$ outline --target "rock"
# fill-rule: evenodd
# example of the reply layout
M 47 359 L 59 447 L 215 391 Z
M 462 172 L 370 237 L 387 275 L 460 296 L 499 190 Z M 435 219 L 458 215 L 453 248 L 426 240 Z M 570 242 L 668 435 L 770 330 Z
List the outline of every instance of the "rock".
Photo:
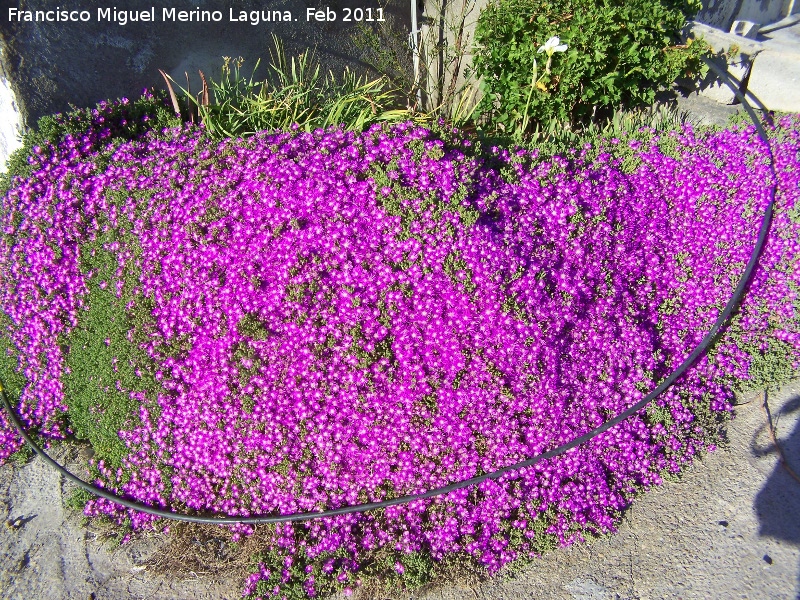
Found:
M 760 24 L 749 21 L 741 20 L 735 20 L 731 27 L 730 33 L 750 39 L 757 39 L 760 28 Z

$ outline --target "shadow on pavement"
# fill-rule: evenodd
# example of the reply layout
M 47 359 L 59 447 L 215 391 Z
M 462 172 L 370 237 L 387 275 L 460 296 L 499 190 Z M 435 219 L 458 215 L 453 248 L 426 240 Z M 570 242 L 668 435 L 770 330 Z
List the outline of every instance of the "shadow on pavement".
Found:
M 780 461 L 756 497 L 754 507 L 760 523 L 759 535 L 783 541 L 800 548 L 800 483 Z M 774 414 L 768 411 L 770 425 L 777 431 L 780 421 L 794 421 L 794 426 L 788 437 L 775 434 L 783 454 L 794 474 L 800 474 L 800 395 L 794 394 L 778 408 L 773 404 Z M 757 445 L 756 438 L 763 438 L 767 424 L 757 432 L 752 444 L 753 454 L 758 457 L 779 452 L 770 438 L 770 444 L 765 447 Z M 800 600 L 800 579 L 797 583 L 797 598 Z

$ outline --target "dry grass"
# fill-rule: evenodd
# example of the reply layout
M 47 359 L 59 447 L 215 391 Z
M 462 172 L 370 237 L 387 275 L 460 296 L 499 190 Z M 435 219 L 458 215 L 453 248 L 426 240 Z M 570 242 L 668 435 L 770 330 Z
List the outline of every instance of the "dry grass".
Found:
M 235 543 L 230 541 L 230 533 L 221 526 L 180 522 L 171 526 L 170 542 L 158 550 L 146 563 L 148 568 L 156 572 L 181 578 L 193 576 L 224 574 L 226 578 L 233 578 L 244 580 L 248 574 L 252 572 L 252 557 L 265 545 L 257 527 L 253 535 L 243 537 L 241 541 Z
M 413 590 L 404 589 L 397 586 L 397 580 L 380 577 L 370 577 L 363 581 L 362 585 L 356 589 L 353 596 L 354 600 L 408 600 L 409 593 L 413 591 L 413 597 L 423 596 L 446 587 L 466 590 L 474 588 L 489 578 L 485 568 L 470 556 L 462 554 L 445 556 L 441 562 L 436 563 L 431 582 Z
M 201 576 L 223 576 L 227 579 L 242 581 L 255 570 L 252 557 L 268 548 L 269 526 L 257 526 L 252 536 L 245 536 L 237 543 L 230 542 L 230 533 L 219 526 L 198 524 L 178 523 L 171 526 L 170 541 L 162 546 L 144 564 L 150 572 L 179 579 Z M 415 590 L 414 595 L 427 593 L 445 586 L 469 589 L 487 579 L 485 568 L 469 557 L 460 555 L 446 557 L 436 565 L 434 579 L 431 583 Z M 354 600 L 407 600 L 410 591 L 397 587 L 396 581 L 377 577 L 362 578 L 363 584 L 355 590 Z

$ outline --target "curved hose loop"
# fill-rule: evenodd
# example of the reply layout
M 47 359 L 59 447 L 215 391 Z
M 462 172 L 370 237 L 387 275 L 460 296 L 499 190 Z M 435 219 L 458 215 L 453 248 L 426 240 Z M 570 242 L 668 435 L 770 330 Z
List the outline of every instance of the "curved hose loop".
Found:
M 707 65 L 732 89 L 752 120 L 770 155 L 773 180 L 769 202 L 765 210 L 756 244 L 733 295 L 719 315 L 711 329 L 687 358 L 664 380 L 640 401 L 610 420 L 578 437 L 549 451 L 497 470 L 420 493 L 402 496 L 389 500 L 359 504 L 321 511 L 276 515 L 239 516 L 187 515 L 156 508 L 125 498 L 84 481 L 67 470 L 48 455 L 31 439 L 12 407 L 0 381 L 0 392 L 12 422 L 25 442 L 40 456 L 67 479 L 95 495 L 127 508 L 155 516 L 178 521 L 208 524 L 252 524 L 296 522 L 375 510 L 408 503 L 442 495 L 498 478 L 505 474 L 535 465 L 544 460 L 556 457 L 582 444 L 607 431 L 641 410 L 667 389 L 705 352 L 740 301 L 757 263 L 771 224 L 777 185 L 774 157 L 765 131 L 756 114 L 742 93 L 732 84 L 728 74 L 704 58 Z

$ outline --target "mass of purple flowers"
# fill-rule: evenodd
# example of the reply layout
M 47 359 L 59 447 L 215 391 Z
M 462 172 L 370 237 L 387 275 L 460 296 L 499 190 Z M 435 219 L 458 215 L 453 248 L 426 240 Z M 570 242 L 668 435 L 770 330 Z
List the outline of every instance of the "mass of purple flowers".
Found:
M 0 303 L 26 384 L 17 402 L 22 419 L 47 440 L 69 435 L 70 400 L 62 389 L 67 350 L 58 341 L 82 320 L 90 283 L 125 303 L 137 326 L 126 333 L 154 363 L 154 395 L 115 384 L 137 402 L 129 427 L 118 432 L 129 452 L 120 465 L 94 461 L 97 483 L 144 502 L 178 511 L 244 515 L 314 511 L 420 492 L 512 464 L 568 441 L 620 413 L 651 390 L 694 349 L 728 300 L 750 256 L 773 181 L 768 152 L 752 127 L 639 135 L 553 157 L 495 148 L 483 154 L 455 135 L 443 142 L 426 129 L 409 124 L 354 133 L 338 129 L 258 135 L 246 140 L 211 141 L 196 127 L 98 149 L 77 133 L 31 155 L 32 176 L 18 179 L 1 201 Z M 732 408 L 731 380 L 747 378 L 753 349 L 765 353 L 777 344 L 790 349 L 797 369 L 800 345 L 797 305 L 800 286 L 800 118 L 784 117 L 771 132 L 778 181 L 775 220 L 748 293 L 732 324 L 713 349 L 651 407 L 565 455 L 446 496 L 372 512 L 274 527 L 270 543 L 281 564 L 262 564 L 247 582 L 246 594 L 270 594 L 293 582 L 314 597 L 324 578 L 349 591 L 368 557 L 386 550 L 397 575 L 407 570 L 402 556 L 424 554 L 436 561 L 456 552 L 471 555 L 491 572 L 542 549 L 544 539 L 564 544 L 610 530 L 635 493 L 678 471 L 700 450 L 713 448 L 719 425 Z M 117 259 L 116 274 L 103 280 L 80 267 L 85 246 L 115 227 L 133 233 L 103 248 Z M 144 527 L 154 519 L 95 499 L 85 511 Z M 21 447 L 4 414 L 0 416 L 0 460 Z

